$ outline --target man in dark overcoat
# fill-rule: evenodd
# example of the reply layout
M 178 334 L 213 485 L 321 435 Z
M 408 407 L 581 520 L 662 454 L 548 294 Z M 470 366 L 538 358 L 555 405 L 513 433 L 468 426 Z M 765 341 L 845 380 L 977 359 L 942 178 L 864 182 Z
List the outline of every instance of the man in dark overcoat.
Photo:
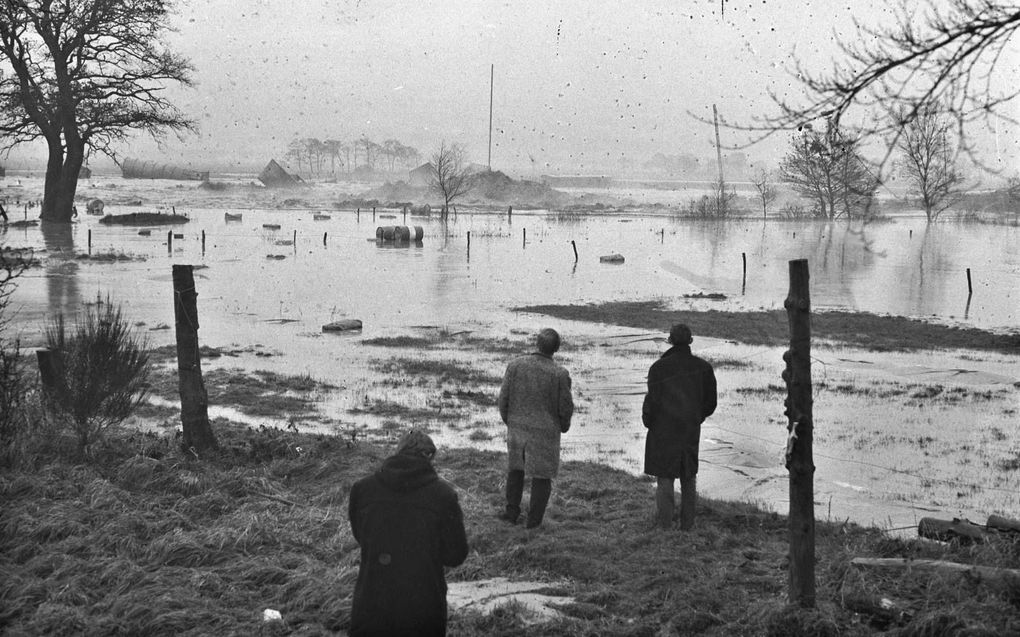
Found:
M 571 378 L 569 372 L 552 358 L 560 346 L 560 338 L 557 332 L 549 327 L 538 332 L 536 340 L 537 351 L 516 358 L 508 364 L 501 387 L 498 403 L 501 419 L 507 426 L 508 468 L 506 487 L 506 507 L 499 517 L 515 524 L 520 517 L 525 475 L 531 476 L 530 500 L 526 528 L 540 527 L 551 493 L 551 482 L 558 472 L 561 434 L 566 433 L 569 429 L 574 408 L 571 391 Z
M 693 340 L 690 329 L 686 325 L 677 324 L 670 329 L 669 342 L 672 346 L 649 369 L 647 381 L 648 389 L 643 403 L 642 420 L 647 430 L 644 473 L 657 477 L 656 503 L 658 524 L 664 528 L 671 527 L 673 517 L 675 480 L 679 478 L 681 487 L 681 502 L 680 517 L 681 529 L 687 530 L 693 527 L 697 500 L 696 480 L 701 423 L 716 410 L 717 402 L 717 386 L 712 366 L 704 360 L 693 355 L 690 346 Z
M 444 567 L 459 566 L 466 559 L 468 549 L 462 511 L 454 488 L 439 478 L 432 463 L 437 448 L 429 436 L 413 429 L 399 443 L 396 453 L 385 460 L 378 471 L 353 484 L 349 501 L 349 516 L 353 534 L 361 549 L 359 572 L 354 593 L 349 634 L 353 637 L 384 636 L 442 636 L 446 634 L 447 611 Z

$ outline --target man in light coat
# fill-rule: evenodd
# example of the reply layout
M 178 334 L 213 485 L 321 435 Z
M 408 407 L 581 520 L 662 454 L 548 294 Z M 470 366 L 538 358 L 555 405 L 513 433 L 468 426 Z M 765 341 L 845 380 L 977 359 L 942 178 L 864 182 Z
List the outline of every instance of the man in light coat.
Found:
M 501 418 L 507 426 L 508 468 L 506 487 L 506 508 L 500 517 L 513 524 L 518 522 L 521 512 L 521 504 L 526 474 L 531 477 L 530 501 L 526 525 L 529 529 L 541 525 L 551 492 L 551 482 L 558 472 L 561 434 L 569 430 L 574 407 L 571 392 L 571 379 L 568 371 L 552 359 L 560 346 L 560 337 L 555 330 L 546 327 L 538 333 L 536 341 L 537 351 L 517 358 L 509 363 L 502 384 L 498 402 Z
M 691 354 L 692 333 L 686 324 L 676 324 L 671 328 L 668 342 L 672 345 L 649 369 L 647 381 L 648 389 L 643 403 L 642 420 L 647 430 L 644 473 L 657 477 L 656 503 L 658 524 L 666 529 L 672 525 L 675 480 L 680 479 L 681 493 L 680 526 L 683 531 L 694 527 L 696 501 L 696 480 L 701 423 L 715 411 L 717 404 L 717 387 L 713 369 L 709 363 Z

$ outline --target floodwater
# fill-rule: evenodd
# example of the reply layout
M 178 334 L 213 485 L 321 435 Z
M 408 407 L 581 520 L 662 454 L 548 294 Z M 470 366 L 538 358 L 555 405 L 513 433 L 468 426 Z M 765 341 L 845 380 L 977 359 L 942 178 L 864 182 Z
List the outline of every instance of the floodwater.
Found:
M 664 216 L 559 216 L 538 211 L 511 215 L 461 214 L 444 228 L 438 220 L 371 211 L 186 209 L 192 220 L 188 224 L 152 228 L 149 236 L 140 236 L 138 228 L 105 226 L 86 216 L 68 229 L 10 228 L 3 236 L 4 245 L 45 250 L 47 267 L 30 271 L 20 282 L 17 300 L 27 316 L 73 312 L 97 294 L 111 293 L 143 321 L 165 321 L 172 263 L 187 263 L 206 267 L 197 273 L 202 315 L 224 318 L 206 327 L 218 336 L 259 330 L 267 319 L 297 320 L 310 330 L 341 317 L 363 319 L 366 334 L 416 324 L 446 325 L 469 321 L 492 322 L 513 306 L 543 303 L 578 303 L 716 293 L 727 298 L 708 305 L 720 309 L 781 308 L 788 289 L 788 260 L 802 258 L 809 260 L 813 309 L 852 309 L 996 329 L 1015 327 L 1020 310 L 1020 227 L 949 223 L 928 226 L 918 217 L 869 224 L 739 221 L 722 222 L 676 221 Z M 424 241 L 406 246 L 376 245 L 375 228 L 387 225 L 423 226 Z M 90 250 L 93 255 L 118 253 L 135 259 L 111 264 L 72 258 Z M 600 255 L 622 254 L 623 264 L 600 263 Z M 168 251 L 168 232 L 181 235 Z M 226 221 L 224 213 L 243 215 L 240 221 Z
M 745 220 L 721 223 L 674 219 L 663 214 L 579 215 L 533 211 L 504 214 L 462 212 L 447 224 L 390 210 L 252 209 L 234 201 L 230 207 L 175 207 L 190 217 L 188 224 L 141 229 L 100 225 L 97 217 L 82 216 L 70 228 L 7 228 L 0 237 L 4 247 L 35 249 L 43 264 L 20 277 L 12 303 L 15 328 L 28 348 L 39 342 L 46 318 L 74 314 L 84 303 L 109 294 L 156 346 L 173 343 L 173 313 L 172 264 L 195 264 L 201 343 L 215 347 L 257 345 L 285 356 L 230 363 L 307 374 L 350 390 L 326 401 L 327 410 L 351 408 L 373 391 L 352 378 L 365 363 L 360 340 L 439 329 L 495 337 L 530 333 L 550 319 L 509 311 L 516 306 L 547 303 L 565 304 L 658 298 L 676 307 L 731 309 L 781 308 L 788 291 L 788 260 L 808 259 L 813 309 L 854 309 L 999 330 L 1016 327 L 1020 311 L 1020 228 L 960 223 L 926 224 L 923 217 L 907 216 L 870 224 Z M 664 347 L 660 334 L 590 324 L 582 329 L 601 346 L 576 362 L 575 382 L 589 409 L 564 441 L 566 457 L 596 460 L 639 472 L 644 439 L 639 417 L 646 367 Z M 785 442 L 781 401 L 776 404 L 749 404 L 709 420 L 704 431 L 701 488 L 709 495 L 757 500 L 780 508 L 785 496 L 781 453 Z M 866 522 L 908 523 L 940 497 L 932 495 L 921 508 L 909 502 L 918 494 L 855 472 L 834 462 L 819 467 L 818 499 L 828 498 L 831 516 Z M 871 361 L 858 353 L 843 357 L 826 355 L 819 362 L 832 377 L 895 379 L 926 374 L 947 383 L 958 382 L 959 361 L 942 361 L 938 354 Z M 695 351 L 730 358 L 773 362 L 775 369 L 719 372 L 726 401 L 739 402 L 734 386 L 779 383 L 780 352 L 703 339 L 696 340 Z M 1013 361 L 994 359 L 972 364 L 963 383 L 1007 389 L 1017 380 Z M 389 225 L 422 226 L 422 242 L 399 246 L 376 243 L 376 228 Z M 343 318 L 361 319 L 363 331 L 350 335 L 323 335 L 322 325 Z M 470 442 L 463 431 L 437 433 L 444 443 L 502 448 L 501 436 Z M 838 450 L 840 442 L 818 439 L 819 452 L 883 459 L 862 449 Z M 851 417 L 837 412 L 854 406 L 837 403 L 830 414 L 816 401 L 816 421 Z M 995 412 L 983 420 L 1007 431 L 1009 417 Z M 78 258 L 84 254 L 122 256 L 114 262 Z M 556 323 L 567 341 L 578 325 Z M 601 263 L 601 255 L 622 254 L 623 263 Z M 722 294 L 719 300 L 683 298 L 699 294 Z M 1004 455 L 1016 445 L 1008 439 L 1000 444 Z M 884 458 L 890 469 L 901 460 Z

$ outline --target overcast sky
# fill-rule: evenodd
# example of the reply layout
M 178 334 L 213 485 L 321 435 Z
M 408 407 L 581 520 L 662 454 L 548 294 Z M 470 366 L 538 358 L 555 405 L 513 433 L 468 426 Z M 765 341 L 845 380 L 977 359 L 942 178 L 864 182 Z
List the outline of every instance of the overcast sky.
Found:
M 551 171 L 587 173 L 628 160 L 639 165 L 655 152 L 714 156 L 712 127 L 689 116 L 690 111 L 710 119 L 713 102 L 726 120 L 745 121 L 771 110 L 768 91 L 796 96 L 800 86 L 789 76 L 794 57 L 818 71 L 830 66 L 838 34 L 850 34 L 853 16 L 871 24 L 889 18 L 884 2 L 853 0 L 723 0 L 550 1 L 486 2 L 463 0 L 189 0 L 181 4 L 172 44 L 194 62 L 196 87 L 175 92 L 180 107 L 199 122 L 200 133 L 180 143 L 172 138 L 161 151 L 141 142 L 125 156 L 161 154 L 164 159 L 246 166 L 284 155 L 287 142 L 296 137 L 397 139 L 428 154 L 443 140 L 464 144 L 472 161 L 486 164 L 488 151 L 490 65 L 494 66 L 492 168 L 528 175 Z M 745 151 L 753 159 L 776 164 L 789 139 L 783 136 Z M 745 142 L 746 136 L 723 130 L 723 145 Z M 1000 141 L 999 154 L 1015 157 L 1015 147 Z

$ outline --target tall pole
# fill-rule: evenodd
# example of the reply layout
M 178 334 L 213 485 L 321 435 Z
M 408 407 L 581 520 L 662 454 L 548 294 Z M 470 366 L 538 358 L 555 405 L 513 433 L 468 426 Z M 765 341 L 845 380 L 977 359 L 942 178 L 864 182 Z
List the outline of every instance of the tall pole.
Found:
M 715 132 L 715 143 L 717 151 L 717 159 L 719 178 L 718 184 L 717 205 L 717 212 L 721 214 L 724 194 L 724 184 L 723 169 L 720 140 L 717 109 L 715 104 L 713 104 L 713 116 Z
M 492 135 L 493 105 L 493 94 L 494 72 L 494 64 L 490 64 L 490 99 L 489 122 L 488 160 L 488 169 L 491 173 L 491 157 Z
M 790 348 L 783 356 L 787 366 L 782 375 L 787 386 L 786 413 L 788 420 L 788 436 L 785 458 L 789 476 L 789 536 L 790 540 L 789 567 L 789 602 L 806 608 L 815 608 L 815 522 L 813 496 L 813 405 L 810 360 L 811 323 L 808 262 L 804 259 L 789 261 L 789 293 L 785 303 L 790 331 Z

